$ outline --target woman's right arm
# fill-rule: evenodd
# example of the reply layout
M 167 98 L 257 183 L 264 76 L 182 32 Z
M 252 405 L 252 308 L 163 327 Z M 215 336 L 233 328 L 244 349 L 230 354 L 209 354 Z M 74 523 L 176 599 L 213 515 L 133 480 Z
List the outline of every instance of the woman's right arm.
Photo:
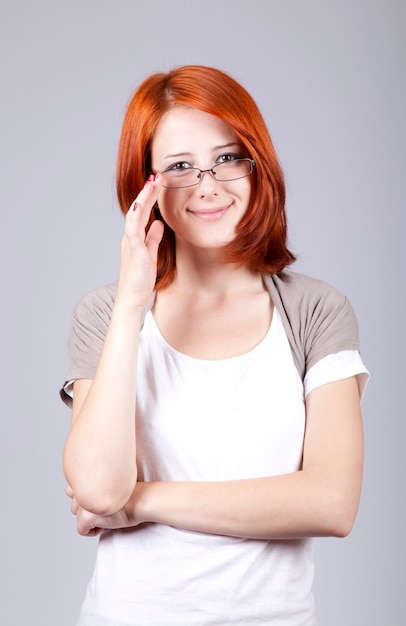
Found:
M 136 467 L 136 428 L 135 419 L 138 340 L 142 314 L 154 288 L 156 277 L 156 263 L 158 247 L 163 235 L 163 223 L 155 221 L 145 237 L 145 228 L 161 185 L 158 180 L 147 183 L 126 215 L 125 231 L 122 241 L 119 279 L 116 299 L 97 370 L 93 380 L 81 379 L 75 381 L 74 386 L 72 421 L 64 452 L 64 469 L 66 478 L 80 506 L 91 512 L 106 515 L 114 513 L 126 504 L 134 489 L 137 478 Z

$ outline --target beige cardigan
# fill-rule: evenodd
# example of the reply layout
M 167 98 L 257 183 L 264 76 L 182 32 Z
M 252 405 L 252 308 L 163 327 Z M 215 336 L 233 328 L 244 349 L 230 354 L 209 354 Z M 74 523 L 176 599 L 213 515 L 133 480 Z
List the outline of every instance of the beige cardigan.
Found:
M 280 314 L 290 345 L 295 365 L 302 380 L 310 367 L 327 355 L 344 350 L 359 350 L 358 327 L 357 321 L 350 303 L 346 297 L 324 282 L 295 272 L 286 270 L 277 275 L 263 276 L 264 283 L 268 290 L 274 305 Z M 109 323 L 117 289 L 117 281 L 89 292 L 80 300 L 74 312 L 68 341 L 69 369 L 60 392 L 62 400 L 70 407 L 72 402 L 66 391 L 67 384 L 78 378 L 92 379 L 95 373 Z M 155 298 L 154 292 L 145 309 L 143 319 L 153 305 Z

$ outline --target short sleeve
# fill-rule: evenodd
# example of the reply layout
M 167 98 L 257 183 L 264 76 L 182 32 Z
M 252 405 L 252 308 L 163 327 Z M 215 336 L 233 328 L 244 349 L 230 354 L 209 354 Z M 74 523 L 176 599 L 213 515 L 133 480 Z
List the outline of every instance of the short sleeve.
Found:
M 326 384 L 354 376 L 356 376 L 358 384 L 360 399 L 362 399 L 364 392 L 370 376 L 369 372 L 365 366 L 358 351 L 354 350 L 344 350 L 324 357 L 320 360 L 307 371 L 304 381 L 304 389 L 305 397 L 316 388 Z
M 350 302 L 348 298 L 332 288 L 325 288 L 315 303 L 307 322 L 307 333 L 305 349 L 306 361 L 306 372 L 320 360 L 326 356 L 343 350 L 359 350 L 358 325 L 357 320 Z
M 68 346 L 69 368 L 63 385 L 60 390 L 60 397 L 70 407 L 72 402 L 69 386 L 74 380 L 82 378 L 92 379 L 95 374 L 109 324 L 117 287 L 116 282 L 88 293 L 79 301 L 73 313 L 68 340 Z

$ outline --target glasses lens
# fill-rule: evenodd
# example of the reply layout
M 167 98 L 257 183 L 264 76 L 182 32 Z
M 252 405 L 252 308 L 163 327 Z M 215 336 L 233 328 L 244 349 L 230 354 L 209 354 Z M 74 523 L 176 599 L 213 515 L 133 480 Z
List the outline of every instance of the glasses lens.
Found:
M 192 186 L 199 184 L 199 177 L 200 170 L 195 168 L 186 168 L 184 169 L 178 169 L 170 170 L 166 171 L 161 174 L 164 187 L 169 188 L 178 188 Z
M 218 164 L 212 168 L 215 173 L 216 180 L 221 181 L 229 181 L 244 177 L 249 175 L 252 171 L 252 163 L 251 159 L 247 158 L 243 158 L 241 159 L 237 159 Z

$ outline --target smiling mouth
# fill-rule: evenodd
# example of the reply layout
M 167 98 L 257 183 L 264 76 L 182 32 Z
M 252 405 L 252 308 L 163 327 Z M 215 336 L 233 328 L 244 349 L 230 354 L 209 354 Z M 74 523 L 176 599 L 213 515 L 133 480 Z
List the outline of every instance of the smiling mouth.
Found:
M 230 206 L 222 206 L 224 207 L 219 207 L 208 209 L 201 209 L 197 210 L 189 211 L 193 216 L 199 219 L 206 221 L 215 221 L 221 219 L 228 210 Z

